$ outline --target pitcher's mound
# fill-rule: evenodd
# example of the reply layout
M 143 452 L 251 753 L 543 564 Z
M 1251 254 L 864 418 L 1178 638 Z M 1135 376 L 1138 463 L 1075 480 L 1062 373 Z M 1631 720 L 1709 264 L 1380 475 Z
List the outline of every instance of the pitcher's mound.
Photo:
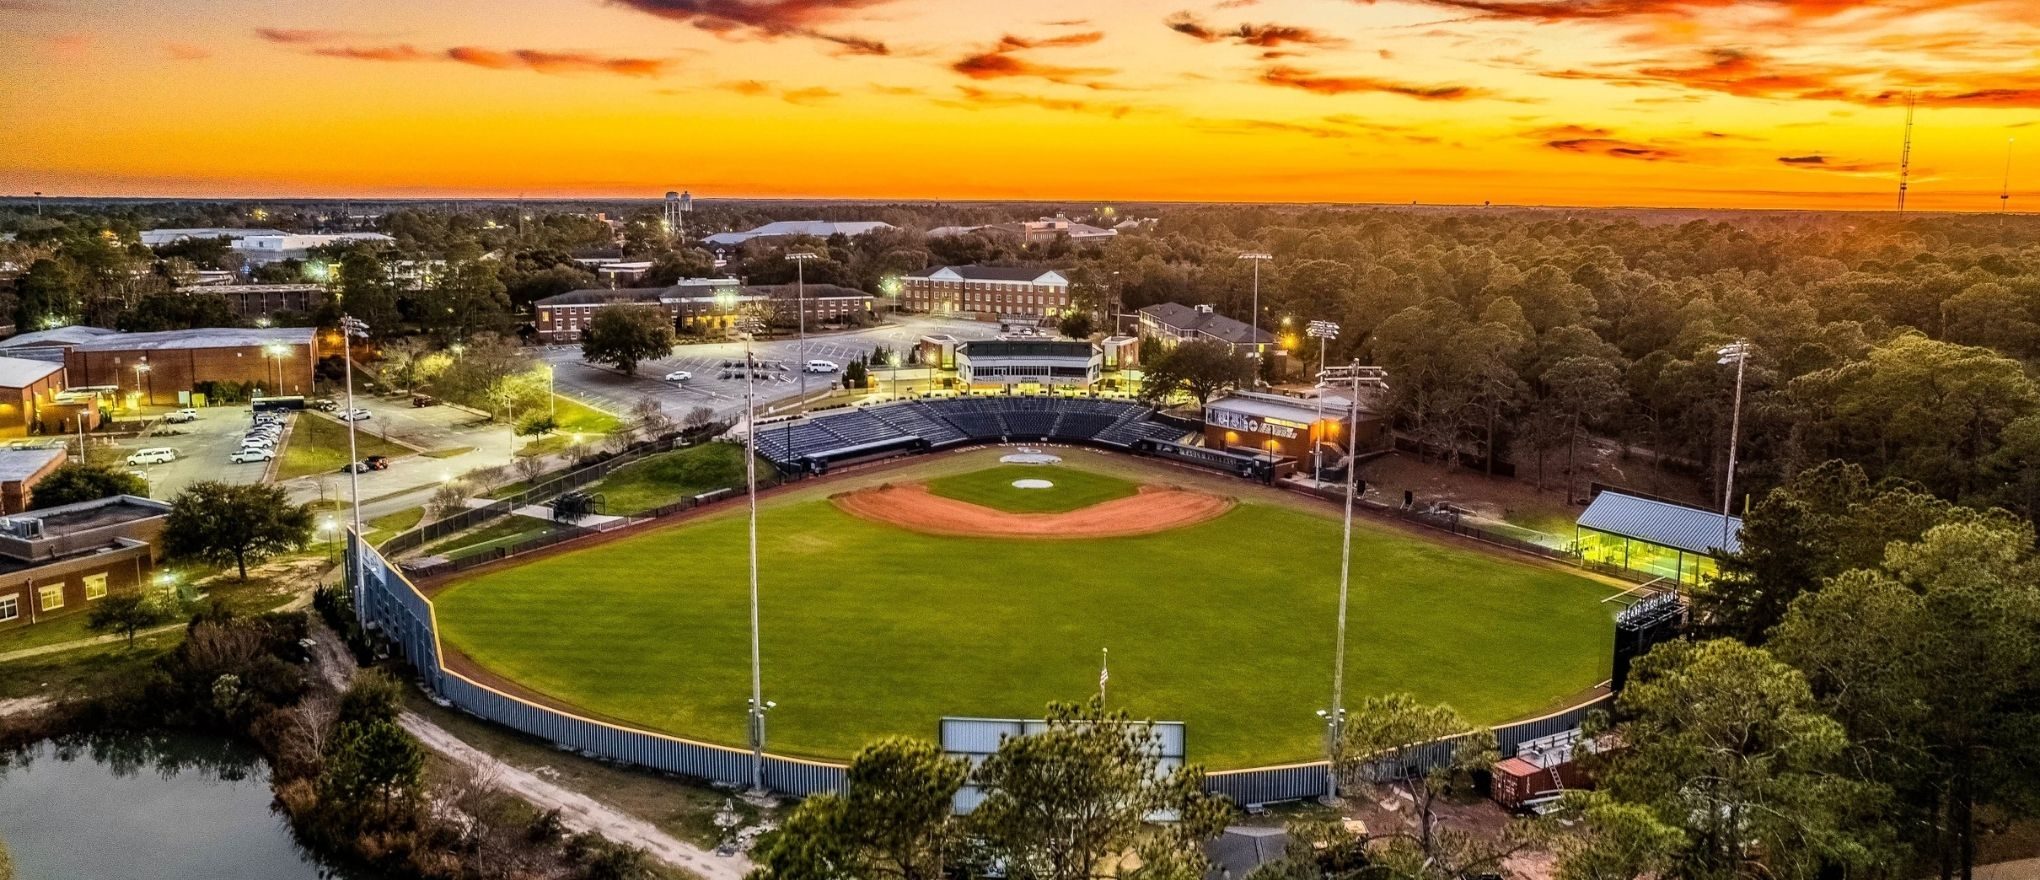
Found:
M 1053 538 L 1119 537 L 1154 533 L 1201 523 L 1224 514 L 1234 505 L 1233 499 L 1184 489 L 1142 486 L 1136 495 L 1107 501 L 1078 510 L 1059 513 L 1010 513 L 936 495 L 921 484 L 869 488 L 832 497 L 838 508 L 854 516 L 928 534 L 962 536 Z

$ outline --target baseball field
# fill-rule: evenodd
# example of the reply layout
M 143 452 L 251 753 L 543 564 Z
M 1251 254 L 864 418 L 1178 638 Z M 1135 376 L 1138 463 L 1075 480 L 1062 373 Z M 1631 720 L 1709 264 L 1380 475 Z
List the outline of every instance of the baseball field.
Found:
M 1063 464 L 1004 465 L 996 449 L 935 457 L 869 474 L 820 480 L 765 499 L 760 513 L 762 651 L 770 749 L 783 754 L 840 759 L 880 734 L 934 736 L 940 716 L 1037 717 L 1049 700 L 1080 700 L 1098 692 L 1101 649 L 1110 648 L 1109 702 L 1142 716 L 1186 722 L 1191 759 L 1215 770 L 1310 759 L 1320 751 L 1322 727 L 1313 712 L 1329 704 L 1340 538 L 1336 508 L 1244 483 L 1095 451 L 1062 450 Z M 603 718 L 709 741 L 742 746 L 749 675 L 745 517 L 740 503 L 717 513 L 467 576 L 433 595 L 444 642 L 488 676 Z M 1453 706 L 1473 720 L 1492 724 L 1558 708 L 1608 676 L 1614 588 L 1564 570 L 1363 520 L 1355 524 L 1347 697 L 1401 690 Z

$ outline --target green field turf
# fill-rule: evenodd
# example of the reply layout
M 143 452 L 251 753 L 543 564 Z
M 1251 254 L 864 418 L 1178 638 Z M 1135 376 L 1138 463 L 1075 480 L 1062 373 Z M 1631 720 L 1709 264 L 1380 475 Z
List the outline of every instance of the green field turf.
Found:
M 927 487 L 933 494 L 1012 513 L 1058 513 L 1084 508 L 1101 502 L 1133 495 L 1138 491 L 1138 484 L 1120 478 L 1062 465 L 1003 464 L 994 467 L 928 480 Z M 1055 485 L 1048 489 L 1021 489 L 1011 484 L 1022 479 L 1047 480 Z
M 1037 717 L 1049 700 L 1082 700 L 1097 691 L 1099 648 L 1111 648 L 1111 702 L 1143 716 L 1187 722 L 1191 759 L 1217 769 L 1310 759 L 1321 749 L 1321 726 L 1312 713 L 1329 702 L 1340 522 L 1328 511 L 1250 500 L 1206 524 L 1143 537 L 1045 542 L 920 535 L 845 515 L 816 492 L 773 499 L 760 514 L 765 695 L 779 704 L 770 717 L 770 748 L 786 754 L 841 758 L 879 734 L 934 737 L 940 715 Z M 659 730 L 734 745 L 742 744 L 749 666 L 744 519 L 730 513 L 479 575 L 435 596 L 444 639 L 493 671 L 602 715 Z M 1355 530 L 1347 697 L 1403 690 L 1492 724 L 1549 709 L 1608 677 L 1613 606 L 1599 603 L 1612 589 L 1572 574 L 1360 524 Z

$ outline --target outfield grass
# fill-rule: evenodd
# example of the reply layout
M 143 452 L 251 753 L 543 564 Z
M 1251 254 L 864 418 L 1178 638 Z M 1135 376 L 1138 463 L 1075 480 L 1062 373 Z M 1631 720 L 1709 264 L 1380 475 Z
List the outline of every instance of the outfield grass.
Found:
M 584 491 L 603 495 L 605 513 L 612 515 L 632 515 L 673 503 L 707 491 L 744 484 L 744 446 L 728 443 L 709 443 L 655 455 L 620 468 Z M 769 465 L 760 462 L 760 473 L 768 473 Z
M 921 535 L 850 517 L 814 492 L 773 499 L 760 514 L 763 655 L 766 696 L 780 704 L 771 717 L 771 748 L 781 753 L 841 758 L 879 734 L 934 736 L 940 715 L 1037 717 L 1050 700 L 1081 700 L 1097 690 L 1099 648 L 1111 648 L 1111 702 L 1145 717 L 1186 721 L 1192 759 L 1216 769 L 1309 759 L 1320 750 L 1321 726 L 1312 713 L 1329 700 L 1340 522 L 1327 511 L 1248 499 L 1217 520 L 1174 531 L 1132 538 L 1040 542 Z M 733 512 L 480 575 L 436 596 L 443 637 L 479 663 L 536 689 L 627 722 L 727 744 L 742 744 L 748 675 L 745 519 Z M 1361 523 L 1355 532 L 1347 698 L 1399 690 L 1452 705 L 1475 721 L 1495 723 L 1542 711 L 1607 678 L 1612 625 L 1609 587 L 1567 572 L 1421 539 Z
M 350 461 L 378 455 L 394 458 L 411 454 L 412 449 L 381 439 L 365 425 L 359 426 L 356 432 L 357 459 L 349 459 L 347 426 L 335 420 L 305 413 L 297 416 L 281 454 L 275 479 L 284 480 L 310 475 L 335 474 Z
M 1003 464 L 982 470 L 941 477 L 928 481 L 927 487 L 932 494 L 1012 513 L 1056 513 L 1076 510 L 1102 502 L 1137 494 L 1138 484 L 1124 479 L 1066 466 Z M 1055 485 L 1047 489 L 1022 489 L 1012 485 L 1016 480 L 1047 480 Z

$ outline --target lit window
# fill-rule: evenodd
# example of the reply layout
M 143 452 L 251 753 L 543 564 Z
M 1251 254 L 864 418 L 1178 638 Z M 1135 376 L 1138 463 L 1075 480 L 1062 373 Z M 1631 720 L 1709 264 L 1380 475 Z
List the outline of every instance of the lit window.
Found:
M 108 575 L 104 573 L 87 575 L 84 579 L 85 595 L 88 601 L 103 598 L 108 594 Z
M 11 595 L 0 598 L 0 622 L 15 620 L 19 615 L 19 601 L 17 596 Z
M 39 607 L 45 612 L 63 608 L 64 602 L 63 586 L 60 584 L 52 586 L 38 587 Z

